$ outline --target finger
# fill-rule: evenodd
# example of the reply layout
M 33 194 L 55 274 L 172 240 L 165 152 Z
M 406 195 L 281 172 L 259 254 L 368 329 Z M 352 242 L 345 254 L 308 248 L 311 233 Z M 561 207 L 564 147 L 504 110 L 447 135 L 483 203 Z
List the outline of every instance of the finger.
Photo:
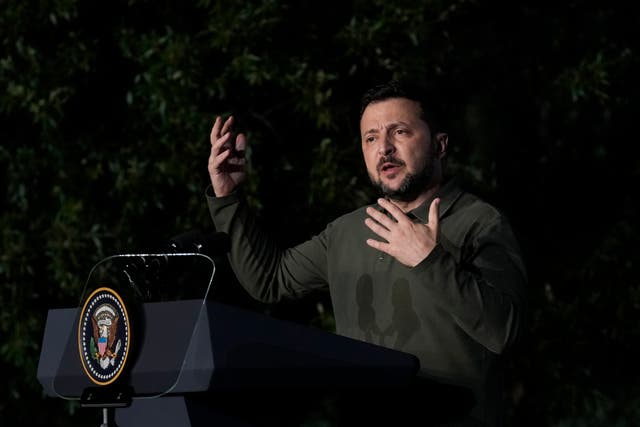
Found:
M 366 207 L 366 213 L 378 222 L 388 229 L 390 229 L 395 225 L 395 221 L 383 213 L 372 207 Z
M 230 154 L 229 149 L 216 156 L 212 154 L 209 158 L 208 167 L 209 172 L 212 176 L 213 174 L 217 175 L 221 173 L 223 166 L 222 166 Z
M 382 207 L 394 218 L 399 222 L 400 221 L 407 218 L 406 214 L 394 203 L 384 198 L 378 199 L 378 204 Z
M 386 228 L 381 225 L 370 218 L 366 218 L 365 221 L 365 225 L 374 232 L 374 233 L 388 241 L 390 236 L 390 231 Z
M 217 116 L 215 120 L 210 134 L 210 139 L 212 145 L 219 137 L 221 120 L 220 116 Z
M 220 152 L 228 150 L 229 146 L 228 147 L 228 142 L 232 134 L 231 133 L 227 133 L 213 142 L 212 143 L 212 148 L 211 152 L 215 155 L 218 155 Z
M 246 161 L 245 159 L 240 157 L 235 156 L 231 156 L 233 157 L 228 158 L 227 163 L 230 165 L 237 166 L 241 166 L 245 165 Z
M 234 118 L 233 116 L 229 116 L 225 122 L 223 126 L 221 131 L 221 135 L 225 135 L 228 131 L 229 132 L 234 122 Z
M 380 251 L 388 254 L 391 255 L 388 250 L 388 248 L 389 244 L 372 239 L 366 239 L 366 244 L 371 247 Z
M 439 214 L 439 210 L 440 198 L 435 198 L 432 202 L 429 209 L 428 220 L 428 224 L 432 229 L 436 229 L 437 230 L 439 224 L 439 220 L 438 216 Z
M 231 155 L 231 151 L 229 150 L 225 150 L 227 151 L 224 151 L 215 157 L 214 163 L 218 166 L 219 166 L 227 160 L 228 160 Z

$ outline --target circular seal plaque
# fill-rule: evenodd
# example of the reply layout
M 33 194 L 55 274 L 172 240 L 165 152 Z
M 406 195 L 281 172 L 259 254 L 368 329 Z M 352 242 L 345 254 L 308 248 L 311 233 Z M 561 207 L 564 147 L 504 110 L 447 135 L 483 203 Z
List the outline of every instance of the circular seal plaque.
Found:
M 86 374 L 96 385 L 107 385 L 115 381 L 124 370 L 130 347 L 131 330 L 130 321 L 125 305 L 121 297 L 113 289 L 102 287 L 93 291 L 87 298 L 82 309 L 78 326 L 78 345 L 81 363 Z

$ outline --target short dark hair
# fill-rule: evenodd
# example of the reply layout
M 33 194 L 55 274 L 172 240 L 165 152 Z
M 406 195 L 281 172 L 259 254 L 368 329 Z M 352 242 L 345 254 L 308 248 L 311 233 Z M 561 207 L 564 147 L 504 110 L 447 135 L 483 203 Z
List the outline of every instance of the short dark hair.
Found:
M 365 110 L 369 104 L 393 98 L 405 98 L 417 102 L 420 108 L 420 118 L 428 124 L 432 135 L 443 131 L 440 115 L 436 113 L 435 102 L 429 96 L 424 88 L 409 83 L 396 80 L 391 80 L 389 82 L 375 86 L 366 91 L 362 97 L 360 107 L 360 120 Z

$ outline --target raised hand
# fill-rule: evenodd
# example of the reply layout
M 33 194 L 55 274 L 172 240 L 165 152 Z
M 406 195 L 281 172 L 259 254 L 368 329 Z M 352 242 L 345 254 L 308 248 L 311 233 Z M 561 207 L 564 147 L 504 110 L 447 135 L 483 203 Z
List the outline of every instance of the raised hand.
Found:
M 233 116 L 228 117 L 222 124 L 222 118 L 218 116 L 215 121 L 210 135 L 211 149 L 208 164 L 208 169 L 213 189 L 217 197 L 222 197 L 231 194 L 246 178 L 245 162 L 246 139 L 244 134 L 239 134 L 234 138 L 232 127 L 234 121 Z
M 367 239 L 366 243 L 370 246 L 392 256 L 401 263 L 409 267 L 414 267 L 427 257 L 437 244 L 438 229 L 439 225 L 438 218 L 438 210 L 440 199 L 436 197 L 430 205 L 427 224 L 415 223 L 394 203 L 385 199 L 378 199 L 378 204 L 392 216 L 390 217 L 369 206 L 366 211 L 370 218 L 365 218 L 365 224 L 375 233 L 386 241 L 380 241 L 373 239 Z

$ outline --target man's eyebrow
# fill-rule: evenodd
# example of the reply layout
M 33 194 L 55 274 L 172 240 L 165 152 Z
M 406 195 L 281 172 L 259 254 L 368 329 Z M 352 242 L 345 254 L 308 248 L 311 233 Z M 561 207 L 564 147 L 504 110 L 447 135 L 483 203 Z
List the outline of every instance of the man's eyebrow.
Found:
M 398 121 L 392 122 L 385 126 L 386 129 L 391 129 L 400 126 L 410 127 L 410 124 L 404 121 L 400 120 Z M 380 131 L 379 129 L 375 128 L 371 128 L 363 133 L 363 135 L 379 133 Z
M 409 127 L 410 125 L 410 124 L 401 120 L 399 120 L 399 121 L 391 123 L 390 123 L 388 127 L 391 128 L 401 126 Z

